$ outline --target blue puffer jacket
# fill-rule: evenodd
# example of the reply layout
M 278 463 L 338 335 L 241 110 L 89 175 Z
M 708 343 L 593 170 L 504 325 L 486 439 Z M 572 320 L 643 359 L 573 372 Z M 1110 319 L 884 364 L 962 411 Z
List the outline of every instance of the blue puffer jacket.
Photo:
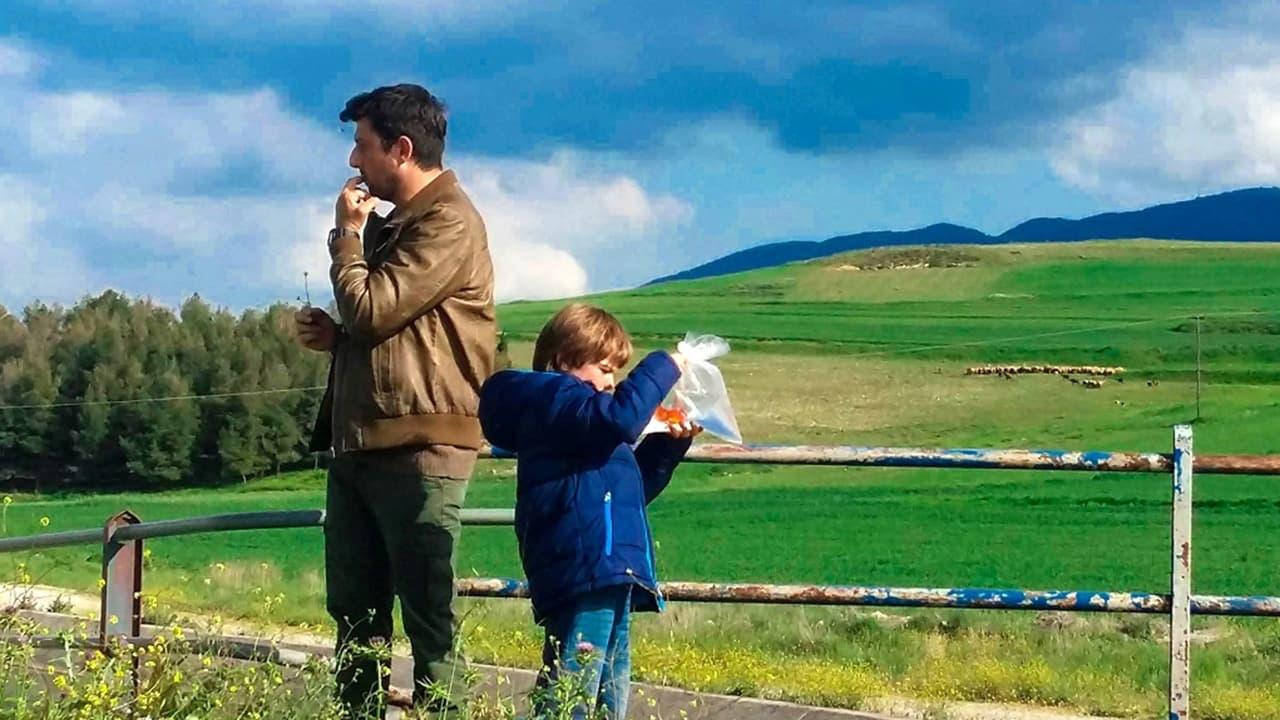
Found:
M 482 389 L 479 414 L 484 434 L 493 446 L 518 453 L 515 525 L 522 563 L 531 593 L 535 620 L 539 623 L 577 595 L 609 586 L 632 583 L 648 591 L 632 593 L 635 610 L 659 610 L 661 603 L 645 506 L 663 490 L 691 443 L 663 434 L 652 434 L 633 450 L 632 446 L 680 375 L 678 368 L 667 353 L 654 353 L 642 360 L 612 394 L 599 392 L 588 384 L 565 373 L 506 371 L 494 375 Z

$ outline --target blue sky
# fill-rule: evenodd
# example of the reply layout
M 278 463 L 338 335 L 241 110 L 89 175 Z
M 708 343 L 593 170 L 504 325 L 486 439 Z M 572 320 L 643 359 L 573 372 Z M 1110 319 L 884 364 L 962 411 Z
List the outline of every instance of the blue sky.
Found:
M 487 219 L 502 298 L 561 296 L 632 285 L 762 242 L 953 222 L 995 233 L 1037 215 L 1078 216 L 1280 180 L 1280 13 L 1265 3 L 964 2 L 812 3 L 525 3 L 506 0 L 185 2 L 10 0 L 0 32 L 0 100 L 6 107 L 0 177 L 12 193 L 0 197 L 0 303 L 14 309 L 36 299 L 66 303 L 109 286 L 174 304 L 193 292 L 236 309 L 297 297 L 304 271 L 323 284 L 332 197 L 345 176 L 350 133 L 336 118 L 347 97 L 380 84 L 417 81 L 443 96 L 452 110 L 447 156 Z

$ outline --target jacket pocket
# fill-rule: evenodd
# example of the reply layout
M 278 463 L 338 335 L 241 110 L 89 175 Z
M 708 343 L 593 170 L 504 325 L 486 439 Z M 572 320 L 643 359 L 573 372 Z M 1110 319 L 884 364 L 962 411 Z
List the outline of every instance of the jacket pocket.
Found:
M 607 558 L 612 555 L 613 547 L 613 529 L 612 506 L 612 492 L 607 490 L 603 499 L 604 509 L 605 541 L 604 553 Z
M 394 346 L 398 339 L 394 336 L 371 348 L 370 357 L 373 390 L 376 395 L 381 396 L 395 395 L 394 379 L 394 357 L 397 350 Z
M 461 381 L 456 370 L 449 370 L 446 377 L 441 377 L 437 361 L 441 358 L 446 366 L 455 361 L 450 358 L 455 352 L 451 347 L 437 348 L 433 326 L 435 314 L 429 313 L 372 349 L 374 392 L 378 408 L 386 417 L 454 411 L 458 403 L 451 399 L 458 391 L 453 386 Z

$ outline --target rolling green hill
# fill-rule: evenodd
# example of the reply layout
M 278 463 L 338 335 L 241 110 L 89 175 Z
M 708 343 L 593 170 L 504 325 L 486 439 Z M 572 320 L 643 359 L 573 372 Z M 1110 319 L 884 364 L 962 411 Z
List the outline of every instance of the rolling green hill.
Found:
M 669 283 L 589 298 L 620 315 L 635 335 L 644 340 L 665 341 L 686 330 L 713 332 L 737 341 L 742 350 L 849 353 L 886 352 L 929 358 L 1116 363 L 1150 374 L 1189 368 L 1194 326 L 1186 320 L 1196 314 L 1207 315 L 1203 351 L 1218 369 L 1256 364 L 1265 372 L 1280 326 L 1280 245 L 1183 243 L 1164 241 L 1125 241 L 1050 245 L 958 246 L 872 250 L 723 277 Z M 530 339 L 560 303 L 511 303 L 500 310 L 500 322 L 513 336 Z

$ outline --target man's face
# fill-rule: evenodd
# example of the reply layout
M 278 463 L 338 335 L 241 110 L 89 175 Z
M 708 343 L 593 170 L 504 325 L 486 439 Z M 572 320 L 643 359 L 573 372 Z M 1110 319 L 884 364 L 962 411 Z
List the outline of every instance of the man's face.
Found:
M 395 146 L 389 152 L 383 145 L 383 141 L 369 123 L 368 118 L 362 118 L 357 123 L 355 131 L 354 145 L 349 158 L 349 165 L 358 171 L 372 195 L 385 199 L 393 196 L 398 179 L 397 173 L 399 165 L 393 153 Z

